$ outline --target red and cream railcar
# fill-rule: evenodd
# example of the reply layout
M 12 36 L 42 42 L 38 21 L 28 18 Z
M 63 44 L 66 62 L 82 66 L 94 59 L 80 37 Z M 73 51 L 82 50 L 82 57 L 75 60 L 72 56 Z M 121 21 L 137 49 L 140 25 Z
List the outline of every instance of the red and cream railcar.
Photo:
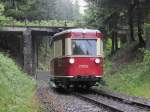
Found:
M 51 58 L 50 71 L 52 75 L 51 80 L 55 82 L 56 85 L 60 86 L 62 85 L 85 86 L 89 87 L 94 85 L 97 81 L 98 83 L 102 77 L 103 71 L 103 49 L 102 34 L 101 32 L 97 30 L 87 29 L 72 29 L 64 31 L 63 31 L 54 35 L 50 42 L 51 50 L 52 57 Z

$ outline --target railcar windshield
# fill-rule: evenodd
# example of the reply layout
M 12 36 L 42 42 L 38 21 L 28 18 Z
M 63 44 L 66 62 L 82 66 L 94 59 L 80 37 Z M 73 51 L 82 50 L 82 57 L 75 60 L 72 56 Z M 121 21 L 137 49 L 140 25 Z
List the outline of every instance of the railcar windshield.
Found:
M 89 55 L 96 56 L 96 50 L 97 52 L 96 45 L 96 41 L 97 43 L 96 39 L 73 39 L 72 42 L 72 55 Z

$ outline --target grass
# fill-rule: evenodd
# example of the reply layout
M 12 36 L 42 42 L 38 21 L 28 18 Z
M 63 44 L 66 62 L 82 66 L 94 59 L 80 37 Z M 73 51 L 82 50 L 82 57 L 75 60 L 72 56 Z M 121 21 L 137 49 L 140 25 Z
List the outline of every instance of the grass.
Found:
M 37 107 L 38 103 L 36 99 L 37 98 L 34 98 L 35 91 L 36 87 L 36 85 L 35 81 L 34 81 L 18 67 L 14 61 L 7 56 L 1 53 L 0 54 L 0 112 L 37 112 L 39 109 L 39 107 Z
M 150 31 L 150 23 L 146 23 L 145 22 L 144 27 L 147 32 Z
M 130 64 L 116 66 L 118 70 L 111 74 L 112 65 L 110 61 L 107 61 L 106 64 L 106 71 L 104 75 L 105 76 L 104 80 L 105 79 L 108 85 L 108 88 L 114 91 L 127 94 L 129 95 L 138 96 L 144 97 L 149 99 L 150 97 L 150 51 L 147 51 L 147 53 L 145 53 L 145 56 L 143 62 L 134 62 Z

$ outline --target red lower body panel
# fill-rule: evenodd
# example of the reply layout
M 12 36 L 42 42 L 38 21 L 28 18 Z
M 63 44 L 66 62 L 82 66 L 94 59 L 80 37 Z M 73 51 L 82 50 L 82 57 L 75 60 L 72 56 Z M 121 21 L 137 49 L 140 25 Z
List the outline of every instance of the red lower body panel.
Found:
M 103 59 L 99 57 L 66 57 L 64 58 L 58 58 L 53 60 L 51 64 L 51 70 L 53 75 L 55 76 L 59 76 L 66 77 L 66 76 L 71 77 L 102 77 L 103 71 Z M 72 64 L 69 63 L 69 59 L 72 58 L 74 59 L 74 63 Z M 98 59 L 96 58 L 100 59 L 100 63 L 95 63 L 95 59 Z

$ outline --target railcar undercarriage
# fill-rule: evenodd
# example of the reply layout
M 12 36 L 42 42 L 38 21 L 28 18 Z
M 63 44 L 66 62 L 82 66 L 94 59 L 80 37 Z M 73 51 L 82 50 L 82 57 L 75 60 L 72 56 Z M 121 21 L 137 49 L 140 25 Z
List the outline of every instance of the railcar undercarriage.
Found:
M 54 77 L 50 79 L 50 81 L 54 87 L 59 88 L 59 87 L 62 88 L 71 88 L 69 87 L 78 88 L 87 88 L 87 89 L 91 87 L 96 85 L 96 83 L 101 83 L 99 82 L 103 79 L 100 77 L 88 77 L 84 76 L 80 77 L 82 76 L 79 76 L 75 77 Z

